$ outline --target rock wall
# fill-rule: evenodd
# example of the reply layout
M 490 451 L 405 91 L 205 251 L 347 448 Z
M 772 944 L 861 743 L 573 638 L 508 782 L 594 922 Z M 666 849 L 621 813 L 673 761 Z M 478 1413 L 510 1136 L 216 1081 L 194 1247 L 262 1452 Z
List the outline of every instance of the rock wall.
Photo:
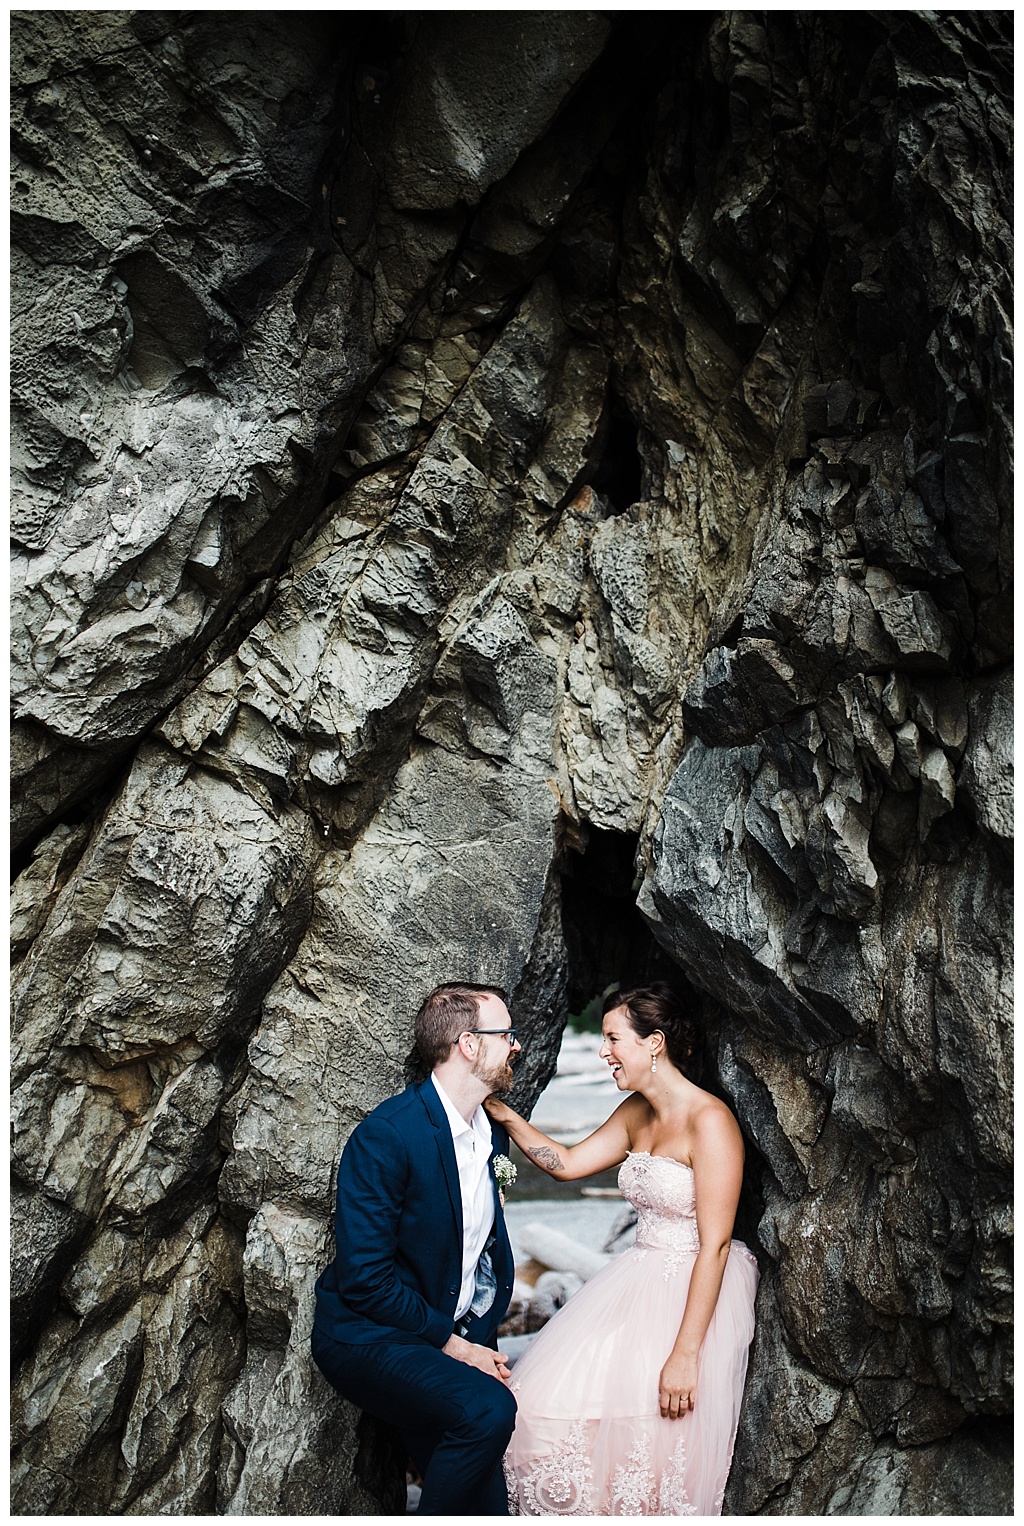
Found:
M 748 1221 L 763 1267 L 758 1333 L 727 1506 L 737 1513 L 1004 1513 L 1009 1507 L 1009 919 L 1011 807 L 1008 266 L 1010 21 L 1007 13 L 20 13 L 12 17 L 15 283 L 14 744 L 15 1506 L 23 1514 L 359 1514 L 401 1509 L 401 1459 L 391 1438 L 329 1392 L 307 1357 L 312 1283 L 329 1253 L 332 1172 L 351 1127 L 409 1072 L 412 1015 L 425 988 L 452 975 L 504 983 L 528 1042 L 515 1096 L 527 1108 L 552 1071 L 568 996 L 633 976 L 648 934 L 700 992 L 713 1042 L 713 1075 L 750 1141 Z

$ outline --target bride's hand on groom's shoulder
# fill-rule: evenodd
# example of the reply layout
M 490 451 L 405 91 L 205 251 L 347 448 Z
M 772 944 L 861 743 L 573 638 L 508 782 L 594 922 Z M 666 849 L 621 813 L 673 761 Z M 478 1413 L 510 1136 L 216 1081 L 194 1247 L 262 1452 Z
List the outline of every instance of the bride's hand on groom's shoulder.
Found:
M 507 1104 L 492 1095 L 484 1099 L 483 1105 L 488 1114 L 499 1124 L 504 1125 L 510 1120 L 514 1120 L 519 1116 Z

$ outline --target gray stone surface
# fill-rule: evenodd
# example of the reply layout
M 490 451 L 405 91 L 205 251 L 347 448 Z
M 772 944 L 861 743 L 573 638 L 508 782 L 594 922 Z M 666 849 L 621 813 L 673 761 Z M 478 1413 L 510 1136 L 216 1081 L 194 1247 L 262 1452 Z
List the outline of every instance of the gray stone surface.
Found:
M 552 1074 L 571 991 L 601 987 L 642 916 L 694 989 L 711 1038 L 710 1080 L 732 1101 L 749 1143 L 743 1230 L 763 1264 L 758 1327 L 727 1507 L 748 1514 L 1004 1513 L 1009 1507 L 1010 892 L 1012 739 L 1010 622 L 1009 29 L 1003 13 L 16 12 L 13 17 L 13 825 L 15 1510 L 29 1514 L 384 1514 L 401 1509 L 403 1460 L 391 1436 L 332 1395 L 308 1357 L 313 1282 L 329 1253 L 332 1177 L 352 1126 L 412 1072 L 411 1017 L 430 984 L 453 976 L 504 983 L 526 1041 L 514 1099 L 527 1110 Z M 633 866 L 613 895 L 595 867 L 612 842 Z

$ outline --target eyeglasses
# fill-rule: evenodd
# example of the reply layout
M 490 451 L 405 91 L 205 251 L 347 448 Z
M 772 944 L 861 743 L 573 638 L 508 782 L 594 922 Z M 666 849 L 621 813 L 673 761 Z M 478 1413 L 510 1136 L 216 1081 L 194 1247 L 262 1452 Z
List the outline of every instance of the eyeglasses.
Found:
M 506 1037 L 512 1047 L 517 1041 L 517 1031 L 514 1027 L 504 1030 L 464 1030 L 465 1033 L 482 1036 L 490 1035 Z M 452 1042 L 458 1044 L 458 1038 Z

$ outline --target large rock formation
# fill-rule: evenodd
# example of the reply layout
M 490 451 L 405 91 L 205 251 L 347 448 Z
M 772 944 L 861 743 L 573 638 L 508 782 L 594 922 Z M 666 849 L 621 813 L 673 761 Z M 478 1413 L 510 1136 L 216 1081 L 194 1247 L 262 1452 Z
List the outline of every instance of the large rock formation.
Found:
M 399 1509 L 402 1465 L 391 1437 L 331 1395 L 308 1359 L 312 1283 L 329 1252 L 332 1172 L 351 1127 L 408 1073 L 411 1017 L 424 989 L 452 975 L 503 982 L 528 1040 L 516 1098 L 528 1107 L 552 1069 L 567 1005 L 671 961 L 700 994 L 713 1040 L 711 1078 L 732 1101 L 751 1145 L 745 1228 L 762 1261 L 759 1329 L 727 1506 L 754 1513 L 1000 1513 L 1008 1507 L 1010 672 L 1008 227 L 1009 21 L 1005 13 L 244 13 L 49 12 L 12 17 L 15 145 L 15 833 L 15 1510 L 30 1514 L 369 1513 Z

